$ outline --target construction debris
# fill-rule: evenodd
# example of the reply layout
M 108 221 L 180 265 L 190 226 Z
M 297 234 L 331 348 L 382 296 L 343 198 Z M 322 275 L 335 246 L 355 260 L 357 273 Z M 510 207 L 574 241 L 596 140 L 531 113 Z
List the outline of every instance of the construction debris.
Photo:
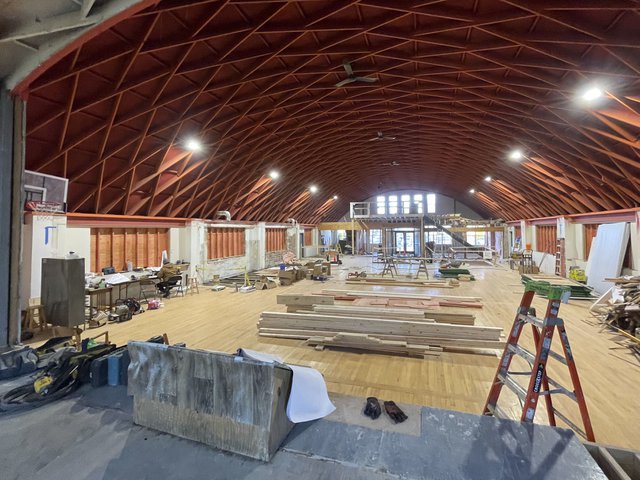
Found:
M 591 307 L 591 312 L 595 315 L 601 318 L 604 323 L 626 333 L 640 344 L 640 276 L 630 277 L 607 278 L 606 281 L 614 282 L 615 286 L 613 287 Z

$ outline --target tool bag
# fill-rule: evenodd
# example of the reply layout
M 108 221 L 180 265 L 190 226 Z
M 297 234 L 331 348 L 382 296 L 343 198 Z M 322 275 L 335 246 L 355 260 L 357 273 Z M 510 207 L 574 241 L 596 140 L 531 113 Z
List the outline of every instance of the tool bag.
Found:
M 120 302 L 128 307 L 132 315 L 136 315 L 144 312 L 141 305 L 139 301 L 133 298 L 128 298 L 121 301 Z
M 38 360 L 38 356 L 32 348 L 28 347 L 24 347 L 19 349 L 13 350 L 0 354 L 0 380 L 6 379 L 25 374 L 35 371 Z
M 128 306 L 123 304 L 115 306 L 113 311 L 110 315 L 110 321 L 121 322 L 131 320 L 132 316 L 132 313 Z

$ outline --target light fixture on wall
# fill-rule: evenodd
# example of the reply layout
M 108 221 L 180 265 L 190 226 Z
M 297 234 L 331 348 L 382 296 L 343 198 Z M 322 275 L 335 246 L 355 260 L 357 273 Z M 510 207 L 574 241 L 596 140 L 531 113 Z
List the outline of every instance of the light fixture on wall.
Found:
M 269 173 L 270 178 L 274 180 L 278 179 L 280 177 L 280 173 L 276 170 L 271 170 Z
M 470 194 L 475 194 L 476 190 L 473 188 L 472 187 L 469 191 Z
M 318 191 L 318 187 L 314 185 L 312 185 L 309 187 L 309 191 L 312 193 L 316 193 Z
M 484 179 L 485 182 L 490 182 L 492 181 L 492 177 L 490 176 L 486 176 Z
M 337 200 L 339 198 L 338 195 L 334 195 L 333 198 L 333 200 Z
M 202 146 L 201 142 L 194 138 L 190 138 L 185 142 L 185 146 L 187 150 L 189 150 L 194 153 L 202 151 Z

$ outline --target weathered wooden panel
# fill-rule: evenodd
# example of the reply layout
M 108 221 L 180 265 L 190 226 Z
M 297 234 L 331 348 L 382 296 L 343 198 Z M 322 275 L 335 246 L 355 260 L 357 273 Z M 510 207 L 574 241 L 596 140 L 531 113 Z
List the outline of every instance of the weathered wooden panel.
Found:
M 293 426 L 286 416 L 286 405 L 291 385 L 292 372 L 287 368 L 222 353 L 168 346 L 142 342 L 130 342 L 129 393 L 134 395 L 134 423 L 204 443 L 211 446 L 266 461 L 270 459 Z

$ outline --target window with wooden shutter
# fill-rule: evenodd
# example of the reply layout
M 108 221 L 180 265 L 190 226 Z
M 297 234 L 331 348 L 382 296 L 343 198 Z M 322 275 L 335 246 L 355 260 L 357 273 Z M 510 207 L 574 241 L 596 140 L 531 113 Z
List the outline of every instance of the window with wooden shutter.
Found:
M 135 268 L 151 266 L 158 267 L 161 263 L 163 249 L 169 251 L 169 228 L 91 228 L 90 239 L 90 269 L 94 272 L 98 272 L 107 267 L 113 267 L 118 271 L 125 271 L 129 260 Z
M 557 250 L 557 229 L 555 225 L 538 225 L 536 228 L 536 250 L 541 252 L 545 252 L 550 254 L 555 255 Z
M 245 255 L 245 228 L 209 228 L 208 233 L 208 259 L 211 260 Z
M 269 252 L 281 251 L 286 250 L 286 229 L 282 228 L 267 228 L 265 234 L 266 232 L 266 251 Z
M 313 230 L 311 229 L 305 229 L 304 232 L 304 244 L 305 246 L 309 246 L 313 245 Z

